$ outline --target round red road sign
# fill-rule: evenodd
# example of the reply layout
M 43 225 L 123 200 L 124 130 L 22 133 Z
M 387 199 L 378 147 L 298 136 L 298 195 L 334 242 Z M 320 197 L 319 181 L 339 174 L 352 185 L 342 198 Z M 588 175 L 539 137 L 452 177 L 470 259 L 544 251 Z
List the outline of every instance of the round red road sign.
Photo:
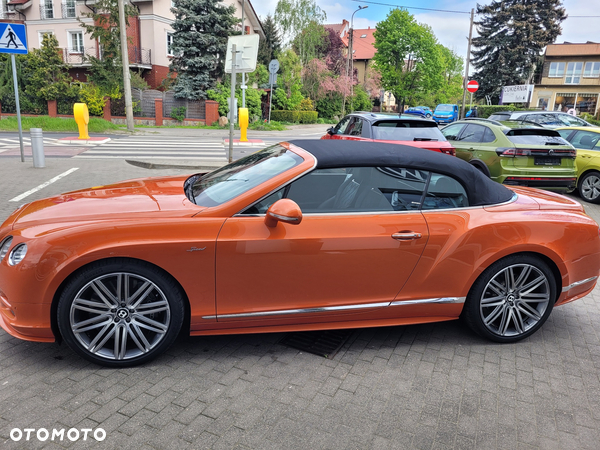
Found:
M 472 93 L 476 92 L 478 90 L 479 84 L 477 81 L 473 80 L 472 80 L 468 82 L 467 86 L 467 90 Z

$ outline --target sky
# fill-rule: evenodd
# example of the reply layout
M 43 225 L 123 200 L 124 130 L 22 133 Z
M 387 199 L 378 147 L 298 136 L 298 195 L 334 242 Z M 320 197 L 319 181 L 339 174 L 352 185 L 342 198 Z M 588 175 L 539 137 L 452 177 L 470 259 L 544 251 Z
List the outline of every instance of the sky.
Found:
M 341 23 L 343 19 L 350 21 L 353 12 L 360 6 L 368 6 L 368 8 L 354 13 L 354 29 L 375 27 L 378 22 L 385 19 L 392 6 L 377 5 L 373 3 L 387 4 L 406 7 L 419 23 L 427 24 L 431 27 L 439 42 L 453 50 L 461 57 L 466 58 L 469 29 L 470 10 L 476 7 L 477 1 L 453 0 L 367 0 L 372 3 L 359 2 L 352 0 L 316 0 L 317 5 L 327 13 L 326 23 Z M 562 0 L 568 16 L 584 16 L 582 17 L 568 17 L 562 24 L 562 34 L 555 42 L 560 43 L 565 41 L 577 43 L 591 41 L 600 43 L 600 0 Z M 264 18 L 269 13 L 274 13 L 278 0 L 251 0 L 256 13 Z M 425 8 L 461 12 L 457 13 L 411 9 L 411 5 L 418 8 Z M 492 0 L 478 0 L 482 4 L 487 4 Z M 475 26 L 472 34 L 476 36 Z

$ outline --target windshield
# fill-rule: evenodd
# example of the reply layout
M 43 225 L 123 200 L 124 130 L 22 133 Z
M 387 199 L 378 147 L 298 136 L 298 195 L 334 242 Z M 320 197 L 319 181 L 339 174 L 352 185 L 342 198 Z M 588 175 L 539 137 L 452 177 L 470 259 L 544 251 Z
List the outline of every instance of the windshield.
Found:
M 453 111 L 453 105 L 438 105 L 436 109 L 436 112 L 444 112 Z
M 380 121 L 373 124 L 372 130 L 374 139 L 379 140 L 410 141 L 420 140 L 435 141 L 446 141 L 443 135 L 434 122 L 426 121 L 419 122 L 413 121 Z
M 190 178 L 186 183 L 191 182 L 190 193 L 196 205 L 210 207 L 220 205 L 244 193 L 275 176 L 299 164 L 304 160 L 299 156 L 278 144 L 247 156 L 205 175 L 200 177 L 196 176 Z

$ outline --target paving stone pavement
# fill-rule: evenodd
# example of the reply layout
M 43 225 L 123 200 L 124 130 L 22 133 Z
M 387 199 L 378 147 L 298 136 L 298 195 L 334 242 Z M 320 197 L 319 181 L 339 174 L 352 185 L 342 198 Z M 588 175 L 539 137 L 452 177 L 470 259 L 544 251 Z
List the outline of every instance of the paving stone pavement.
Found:
M 332 361 L 277 344 L 283 334 L 182 338 L 169 351 L 150 364 L 130 369 L 112 370 L 86 363 L 64 345 L 23 342 L 0 331 L 0 448 L 211 449 L 595 449 L 600 448 L 600 289 L 583 299 L 556 309 L 540 331 L 518 344 L 498 345 L 477 337 L 457 321 L 436 324 L 357 330 Z M 76 161 L 65 159 L 47 159 L 47 169 L 33 169 L 28 164 L 9 159 L 0 161 L 0 221 L 20 204 L 8 200 L 71 168 L 80 169 L 22 201 L 28 201 L 65 191 L 135 177 L 185 172 L 180 170 L 147 170 L 128 165 L 123 161 Z M 9 436 L 12 429 L 105 429 L 105 441 L 36 440 L 13 442 Z M 600 207 L 586 205 L 590 214 L 599 219 Z

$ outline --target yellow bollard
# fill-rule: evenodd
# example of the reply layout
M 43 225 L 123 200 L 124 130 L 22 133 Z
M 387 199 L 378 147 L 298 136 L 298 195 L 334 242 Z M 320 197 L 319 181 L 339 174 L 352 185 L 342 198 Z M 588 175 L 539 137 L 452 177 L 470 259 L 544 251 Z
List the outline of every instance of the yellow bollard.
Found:
M 88 132 L 89 114 L 87 106 L 85 103 L 74 103 L 74 117 L 79 129 L 79 139 L 90 139 Z
M 239 108 L 239 115 L 238 113 L 239 120 L 239 124 L 241 132 L 240 137 L 240 142 L 248 142 L 247 135 L 247 130 L 249 122 L 248 112 L 248 108 Z

